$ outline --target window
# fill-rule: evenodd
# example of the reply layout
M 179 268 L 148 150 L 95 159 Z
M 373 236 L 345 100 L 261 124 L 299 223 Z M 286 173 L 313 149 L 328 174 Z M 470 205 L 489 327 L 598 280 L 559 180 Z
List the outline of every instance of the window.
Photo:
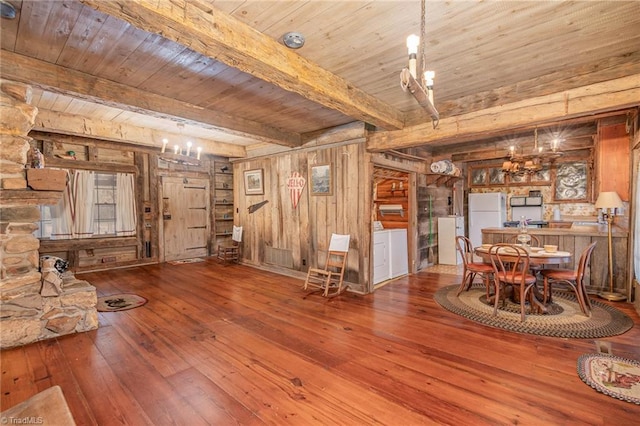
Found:
M 51 238 L 55 232 L 55 239 L 84 238 L 106 236 L 116 236 L 135 235 L 136 222 L 135 215 L 135 202 L 133 192 L 133 176 L 126 174 L 76 171 L 70 184 L 71 190 L 65 191 L 63 198 L 57 206 L 40 206 L 41 218 L 38 224 L 40 228 L 33 233 L 38 238 Z M 70 194 L 76 194 L 72 198 Z
M 95 173 L 95 187 L 93 221 L 93 235 L 116 235 L 116 174 L 100 173 Z

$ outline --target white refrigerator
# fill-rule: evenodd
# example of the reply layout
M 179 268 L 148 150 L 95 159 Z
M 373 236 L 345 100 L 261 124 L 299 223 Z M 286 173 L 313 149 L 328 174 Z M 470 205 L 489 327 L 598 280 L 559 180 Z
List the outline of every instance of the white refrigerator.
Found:
M 456 247 L 456 236 L 464 236 L 464 216 L 449 216 L 447 217 L 438 217 L 438 263 L 446 265 L 457 265 L 462 263 L 462 258 Z
M 474 247 L 479 247 L 482 243 L 482 235 L 481 230 L 485 228 L 499 227 L 503 227 L 507 219 L 507 214 L 506 193 L 494 192 L 492 193 L 471 193 L 468 197 L 468 230 L 469 238 Z

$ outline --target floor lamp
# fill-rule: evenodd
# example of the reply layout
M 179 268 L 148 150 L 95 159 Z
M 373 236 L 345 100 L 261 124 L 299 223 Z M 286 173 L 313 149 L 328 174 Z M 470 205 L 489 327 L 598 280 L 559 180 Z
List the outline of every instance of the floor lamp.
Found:
M 603 291 L 598 294 L 599 297 L 612 301 L 622 301 L 626 300 L 626 296 L 620 293 L 614 291 L 613 266 L 612 232 L 612 225 L 614 218 L 613 210 L 617 208 L 622 208 L 623 206 L 622 201 L 616 192 L 601 192 L 598 197 L 594 207 L 603 209 L 603 217 L 607 223 L 608 237 L 608 264 L 609 286 L 609 291 Z

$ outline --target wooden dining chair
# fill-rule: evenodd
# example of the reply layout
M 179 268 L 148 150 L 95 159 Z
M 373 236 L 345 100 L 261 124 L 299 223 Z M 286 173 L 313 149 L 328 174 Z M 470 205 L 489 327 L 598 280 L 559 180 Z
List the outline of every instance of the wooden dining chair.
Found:
M 309 268 L 303 288 L 305 291 L 310 287 L 319 289 L 323 291 L 323 296 L 335 296 L 341 293 L 346 265 L 346 261 L 349 248 L 350 235 L 332 234 L 324 268 Z M 329 294 L 330 289 L 335 291 Z
M 521 322 L 525 322 L 525 316 L 526 304 L 532 293 L 532 290 L 536 283 L 536 277 L 529 273 L 530 269 L 530 260 L 528 252 L 523 248 L 519 246 L 510 244 L 501 243 L 492 246 L 489 250 L 489 254 L 494 271 L 495 292 L 494 311 L 494 316 L 497 315 L 498 304 L 500 299 L 500 292 L 505 290 L 507 286 L 511 286 L 515 292 L 518 287 L 521 315 Z
M 474 249 L 470 239 L 464 236 L 456 236 L 456 247 L 462 258 L 463 262 L 463 276 L 462 281 L 456 295 L 459 296 L 462 292 L 470 288 L 476 275 L 481 276 L 486 287 L 487 300 L 489 300 L 491 287 L 493 286 L 493 274 L 494 270 L 491 264 L 473 261 L 474 255 Z
M 564 284 L 573 290 L 582 311 L 587 317 L 591 316 L 591 303 L 587 293 L 584 281 L 585 272 L 590 262 L 590 258 L 597 242 L 592 242 L 582 253 L 577 266 L 576 270 L 562 269 L 546 269 L 541 272 L 544 281 L 543 298 L 543 303 L 551 302 L 552 297 L 551 293 L 553 284 Z

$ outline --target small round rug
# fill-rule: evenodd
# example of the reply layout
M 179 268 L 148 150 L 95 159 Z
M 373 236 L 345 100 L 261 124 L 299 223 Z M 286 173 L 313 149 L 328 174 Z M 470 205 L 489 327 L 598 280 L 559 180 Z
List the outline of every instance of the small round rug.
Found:
M 139 307 L 143 305 L 148 301 L 144 298 L 135 294 L 124 293 L 122 294 L 116 294 L 99 298 L 96 307 L 99 312 L 113 312 L 127 310 Z
M 553 302 L 548 308 L 549 314 L 529 313 L 527 308 L 526 318 L 524 322 L 520 322 L 520 305 L 508 300 L 506 308 L 499 307 L 497 316 L 493 316 L 493 305 L 488 304 L 486 300 L 486 290 L 483 284 L 475 284 L 472 288 L 456 296 L 459 285 L 454 285 L 441 288 L 435 293 L 434 297 L 437 303 L 449 311 L 479 323 L 492 327 L 520 333 L 557 337 L 589 339 L 607 337 L 621 334 L 633 327 L 633 320 L 622 312 L 610 306 L 595 300 L 591 299 L 592 309 L 590 317 L 586 317 L 581 311 L 576 299 L 572 293 L 553 291 Z
M 579 357 L 577 363 L 577 371 L 580 378 L 588 385 L 599 392 L 618 399 L 640 405 L 640 362 L 606 354 L 584 354 Z

